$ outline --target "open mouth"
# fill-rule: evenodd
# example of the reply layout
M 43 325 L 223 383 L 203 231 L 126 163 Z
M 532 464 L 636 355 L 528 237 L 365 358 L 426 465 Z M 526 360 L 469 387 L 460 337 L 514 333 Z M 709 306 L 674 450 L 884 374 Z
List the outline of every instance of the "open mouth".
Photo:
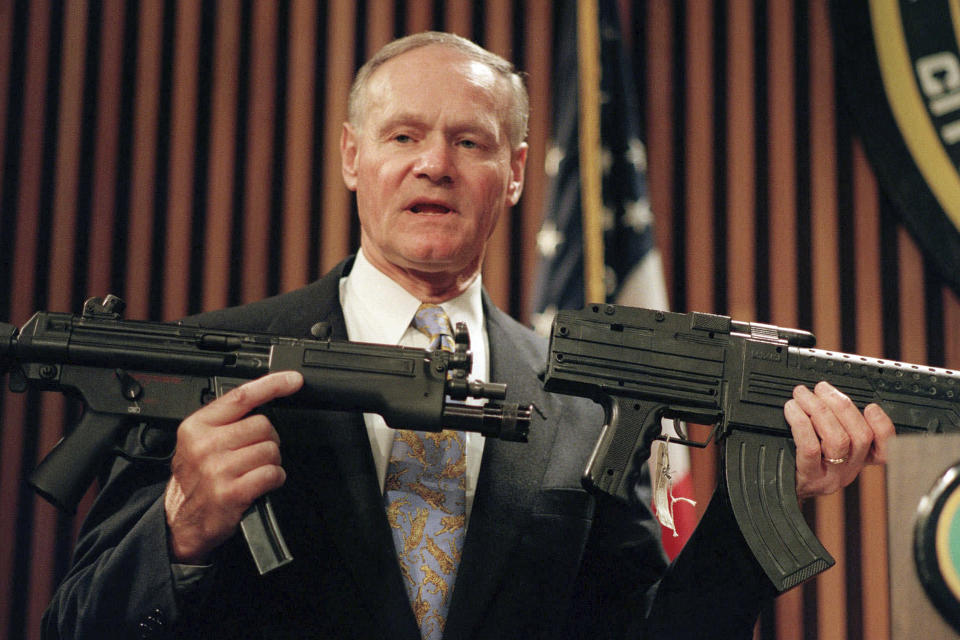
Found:
M 419 203 L 410 208 L 411 212 L 419 214 L 443 214 L 450 213 L 451 209 L 448 207 L 440 204 L 432 203 Z

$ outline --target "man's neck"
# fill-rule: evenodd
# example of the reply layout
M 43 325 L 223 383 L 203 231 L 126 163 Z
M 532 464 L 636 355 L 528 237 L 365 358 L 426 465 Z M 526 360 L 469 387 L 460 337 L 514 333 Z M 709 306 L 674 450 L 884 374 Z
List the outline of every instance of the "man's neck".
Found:
M 456 298 L 469 288 L 479 275 L 479 261 L 468 268 L 457 273 L 443 272 L 429 272 L 406 268 L 393 264 L 378 254 L 364 250 L 365 256 L 372 265 L 402 287 L 412 295 L 422 302 L 437 304 Z

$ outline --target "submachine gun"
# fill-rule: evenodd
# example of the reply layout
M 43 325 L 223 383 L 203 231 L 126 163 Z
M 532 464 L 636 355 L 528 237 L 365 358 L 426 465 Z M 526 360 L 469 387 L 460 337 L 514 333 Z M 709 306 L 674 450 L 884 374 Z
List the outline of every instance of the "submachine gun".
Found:
M 720 485 L 727 493 L 738 525 L 753 554 L 780 593 L 831 567 L 835 562 L 810 529 L 800 511 L 795 488 L 795 446 L 782 409 L 796 385 L 827 381 L 849 396 L 859 409 L 877 402 L 891 418 L 898 433 L 939 433 L 960 431 L 960 374 L 942 369 L 814 349 L 815 337 L 808 332 L 756 323 L 734 321 L 730 317 L 700 313 L 682 314 L 612 305 L 592 305 L 580 310 L 559 312 L 553 321 L 544 387 L 550 391 L 593 399 L 604 407 L 607 421 L 582 478 L 585 487 L 631 501 L 633 482 L 649 456 L 653 439 L 666 440 L 661 433 L 662 417 L 714 426 L 710 436 L 701 443 L 684 436 L 669 441 L 703 448 L 716 436 L 722 453 Z
M 297 370 L 305 377 L 302 389 L 292 396 L 273 401 L 279 406 L 303 409 L 371 412 L 381 415 L 390 427 L 433 431 L 452 429 L 472 431 L 509 441 L 526 442 L 532 405 L 505 404 L 506 385 L 466 379 L 472 363 L 466 326 L 460 322 L 455 330 L 455 352 L 321 339 L 305 339 L 204 328 L 177 323 L 122 320 L 123 301 L 114 296 L 88 299 L 81 315 L 37 311 L 22 328 L 0 322 L 0 374 L 10 372 L 9 388 L 19 393 L 29 388 L 62 392 L 79 399 L 85 408 L 80 422 L 45 457 L 27 480 L 40 495 L 61 509 L 71 513 L 106 462 L 115 454 L 139 460 L 119 447 L 127 430 L 144 424 L 173 432 L 182 419 L 209 401 L 244 382 L 275 371 Z M 260 573 L 265 573 L 292 561 L 267 496 L 257 501 L 245 515 L 240 525 Z M 487 404 L 467 404 L 467 399 L 488 399 Z

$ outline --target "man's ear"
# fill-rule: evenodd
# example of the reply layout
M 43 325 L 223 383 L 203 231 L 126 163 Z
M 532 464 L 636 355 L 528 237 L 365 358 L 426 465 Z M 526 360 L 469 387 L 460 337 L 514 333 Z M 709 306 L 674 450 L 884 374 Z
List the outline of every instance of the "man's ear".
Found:
M 508 199 L 510 206 L 516 205 L 519 200 L 523 190 L 525 175 L 525 168 L 528 152 L 528 147 L 527 143 L 522 143 L 519 147 L 511 152 L 511 180 L 508 186 Z
M 352 191 L 356 191 L 358 170 L 357 163 L 358 150 L 357 141 L 357 134 L 349 122 L 344 122 L 342 129 L 340 145 L 342 173 L 345 184 L 348 189 Z

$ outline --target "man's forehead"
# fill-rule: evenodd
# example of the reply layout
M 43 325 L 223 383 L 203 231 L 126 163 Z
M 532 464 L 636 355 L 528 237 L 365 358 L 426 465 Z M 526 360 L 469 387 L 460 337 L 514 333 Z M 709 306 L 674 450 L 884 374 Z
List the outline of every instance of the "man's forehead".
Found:
M 370 79 L 369 88 L 381 89 L 391 81 L 409 81 L 418 82 L 433 73 L 440 73 L 451 78 L 456 75 L 478 88 L 487 91 L 494 97 L 497 91 L 506 91 L 506 84 L 491 67 L 451 47 L 438 44 L 432 44 L 407 51 L 387 61 L 374 71 Z
M 444 96 L 456 97 L 473 96 L 471 104 L 480 108 L 491 119 L 490 125 L 496 128 L 504 127 L 506 104 L 510 98 L 506 81 L 487 65 L 451 48 L 437 45 L 429 45 L 400 54 L 381 65 L 371 76 L 367 85 L 366 106 L 364 120 L 371 117 L 381 120 L 410 119 L 417 111 L 418 98 L 429 95 L 431 105 L 436 106 L 444 102 Z M 398 100 L 397 92 L 407 92 L 407 100 Z M 461 80 L 467 84 L 466 89 L 458 84 Z

